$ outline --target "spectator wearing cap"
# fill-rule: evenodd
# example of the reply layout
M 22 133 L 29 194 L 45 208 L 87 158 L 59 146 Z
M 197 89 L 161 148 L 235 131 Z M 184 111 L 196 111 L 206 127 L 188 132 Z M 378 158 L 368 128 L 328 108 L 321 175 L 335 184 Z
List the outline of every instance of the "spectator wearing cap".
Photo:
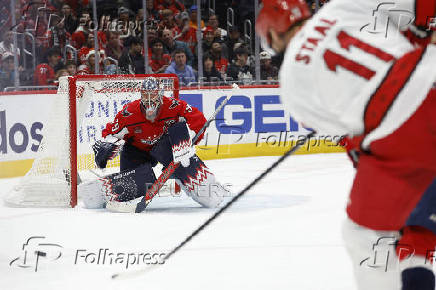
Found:
M 160 0 L 162 1 L 158 1 L 157 0 L 158 4 L 156 7 L 156 9 L 162 11 L 166 9 L 170 9 L 173 13 L 173 15 L 177 14 L 185 10 L 185 6 L 181 3 L 179 1 L 173 0 Z
M 235 50 L 236 57 L 234 62 L 229 65 L 227 71 L 227 78 L 238 83 L 246 84 L 250 84 L 252 82 L 254 74 L 254 68 L 248 64 L 248 58 L 249 54 L 248 50 L 245 46 L 241 46 Z
M 14 86 L 15 71 L 14 68 L 14 56 L 11 52 L 6 52 L 2 54 L 1 59 L 0 80 L 0 91 L 3 91 L 4 88 Z
M 189 15 L 188 13 L 184 11 L 176 15 L 175 18 L 176 25 L 176 30 L 175 39 L 186 43 L 193 53 L 195 53 L 197 42 L 196 30 L 192 27 L 189 24 Z
M 190 26 L 196 29 L 198 28 L 197 23 L 197 7 L 196 5 L 192 5 L 190 8 Z M 203 29 L 205 27 L 204 22 L 205 21 L 201 20 L 201 28 Z
M 100 50 L 99 53 L 99 71 L 96 72 L 96 55 L 95 57 L 96 51 L 93 49 L 91 49 L 88 53 L 86 57 L 86 64 L 88 67 L 91 75 L 96 73 L 99 74 L 103 73 L 104 69 L 103 64 L 104 58 L 105 60 L 105 55 L 104 50 Z
M 206 82 L 205 85 L 217 85 L 217 82 L 221 82 L 223 79 L 221 74 L 216 68 L 214 64 L 214 60 L 211 54 L 207 53 L 206 53 L 203 58 L 203 81 Z
M 134 35 L 133 31 L 134 27 L 134 23 L 130 21 L 130 10 L 123 6 L 118 9 L 118 17 L 111 21 L 109 28 L 110 31 L 114 31 L 119 32 L 120 38 L 121 39 L 123 40 L 130 37 Z
M 205 53 L 210 53 L 211 47 L 214 40 L 214 36 L 213 29 L 210 27 L 206 27 L 203 31 L 203 36 L 201 40 L 197 45 L 198 46 L 201 42 L 202 51 L 205 55 Z M 195 48 L 194 59 L 194 63 L 196 63 L 196 61 L 198 58 L 198 49 L 199 48 Z
M 187 63 L 188 65 L 192 65 L 194 58 L 194 57 L 191 50 L 186 43 L 179 41 L 175 40 L 172 31 L 168 29 L 164 29 L 162 33 L 162 40 L 164 44 L 164 53 L 168 54 L 173 55 L 174 51 L 178 49 L 184 50 L 187 59 Z
M 169 65 L 165 72 L 165 73 L 169 73 L 176 74 L 178 77 L 179 81 L 182 86 L 186 86 L 190 83 L 192 82 L 196 82 L 197 79 L 193 69 L 190 65 L 187 64 L 187 60 L 185 50 L 180 48 L 174 51 L 173 56 L 174 61 Z
M 90 50 L 94 48 L 94 35 L 93 33 L 89 33 L 87 36 L 87 40 L 83 47 L 80 48 L 78 52 L 78 56 L 80 64 L 85 64 L 87 60 L 87 56 Z
M 260 61 L 261 76 L 261 80 L 277 80 L 278 78 L 278 69 L 276 66 L 272 65 L 272 58 L 270 54 L 266 51 L 262 51 L 259 55 Z
M 158 39 L 154 40 L 154 41 L 151 46 L 151 50 L 152 52 L 149 59 L 149 64 L 154 74 L 155 73 L 161 73 L 165 72 L 165 71 L 171 62 L 171 56 L 163 53 L 163 44 L 162 40 Z
M 215 37 L 216 38 L 223 42 L 226 40 L 228 34 L 227 31 L 219 27 L 219 22 L 218 18 L 216 14 L 211 14 L 208 19 L 207 26 L 212 27 Z
M 59 47 L 54 47 L 49 49 L 47 53 L 47 63 L 42 63 L 37 66 L 34 73 L 34 81 L 35 85 L 41 86 L 54 85 L 55 77 L 55 72 L 58 68 L 59 65 L 62 65 L 61 60 L 61 53 Z
M 142 54 L 143 45 L 142 40 L 138 37 L 131 37 L 126 40 L 127 46 L 130 48 L 122 54 L 120 58 L 118 63 L 119 69 L 121 74 L 145 74 L 144 58 Z
M 103 62 L 104 66 L 104 74 L 106 75 L 110 75 L 117 74 L 118 72 L 117 60 L 116 60 L 111 57 L 106 57 Z

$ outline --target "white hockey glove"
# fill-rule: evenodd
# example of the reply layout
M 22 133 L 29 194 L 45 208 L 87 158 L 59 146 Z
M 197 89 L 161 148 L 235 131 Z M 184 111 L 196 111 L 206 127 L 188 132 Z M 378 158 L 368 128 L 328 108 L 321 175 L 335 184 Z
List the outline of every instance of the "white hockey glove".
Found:
M 172 148 L 174 164 L 180 162 L 183 167 L 188 167 L 190 164 L 190 158 L 194 156 L 196 153 L 195 146 L 192 146 L 192 141 L 190 138 L 188 142 L 188 140 L 178 145 L 173 145 Z

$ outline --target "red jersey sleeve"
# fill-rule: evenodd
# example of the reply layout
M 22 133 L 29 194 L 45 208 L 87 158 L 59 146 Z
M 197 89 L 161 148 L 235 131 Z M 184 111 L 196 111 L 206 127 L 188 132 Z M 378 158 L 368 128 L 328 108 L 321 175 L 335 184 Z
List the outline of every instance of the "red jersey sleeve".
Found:
M 127 140 L 129 137 L 129 133 L 126 124 L 126 118 L 132 114 L 128 112 L 128 104 L 123 107 L 123 109 L 119 112 L 118 112 L 114 119 L 114 121 L 112 122 L 107 123 L 105 128 L 102 132 L 102 137 L 105 138 L 110 135 L 115 137 L 119 139 L 122 139 Z

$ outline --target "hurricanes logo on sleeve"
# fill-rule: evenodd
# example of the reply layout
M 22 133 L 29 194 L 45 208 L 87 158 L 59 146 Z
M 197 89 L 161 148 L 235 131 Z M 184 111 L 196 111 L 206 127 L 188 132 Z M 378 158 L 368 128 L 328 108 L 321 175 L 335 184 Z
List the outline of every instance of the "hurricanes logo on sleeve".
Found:
M 191 113 L 192 112 L 192 108 L 188 103 L 186 106 L 186 112 Z

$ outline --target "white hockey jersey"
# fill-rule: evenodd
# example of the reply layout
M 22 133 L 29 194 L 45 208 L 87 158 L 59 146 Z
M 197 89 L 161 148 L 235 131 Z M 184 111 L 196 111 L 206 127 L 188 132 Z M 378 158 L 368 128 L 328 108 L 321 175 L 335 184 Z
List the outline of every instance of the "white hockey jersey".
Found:
M 361 145 L 365 150 L 372 141 L 386 136 L 394 131 L 412 115 L 425 98 L 436 79 L 436 47 L 430 44 L 426 49 L 412 53 L 416 49 L 399 31 L 413 20 L 414 10 L 414 0 L 396 0 L 387 2 L 372 0 L 334 0 L 325 6 L 307 22 L 291 41 L 286 52 L 280 73 L 281 97 L 287 111 L 295 118 L 306 126 L 314 129 L 319 133 L 337 135 L 360 135 L 365 133 L 366 137 Z M 368 130 L 366 122 L 369 101 L 376 96 L 378 99 L 373 103 L 384 102 L 388 99 L 386 107 L 375 128 Z M 397 60 L 410 51 L 413 56 L 410 60 L 401 62 Z

